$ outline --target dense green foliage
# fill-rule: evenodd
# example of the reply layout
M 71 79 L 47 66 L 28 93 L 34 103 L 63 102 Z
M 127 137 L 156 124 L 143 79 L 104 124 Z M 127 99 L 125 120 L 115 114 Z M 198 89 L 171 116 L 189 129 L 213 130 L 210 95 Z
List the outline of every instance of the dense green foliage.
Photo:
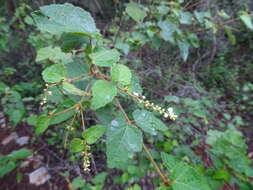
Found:
M 76 164 L 83 169 L 83 174 L 92 173 L 94 178 L 86 181 L 78 176 L 59 172 L 71 178 L 72 189 L 112 189 L 117 186 L 121 189 L 145 189 L 139 181 L 146 178 L 151 181 L 150 189 L 165 190 L 216 190 L 225 188 L 248 190 L 253 189 L 252 146 L 251 139 L 253 135 L 252 127 L 253 107 L 252 95 L 253 87 L 252 67 L 253 62 L 252 51 L 253 24 L 251 2 L 237 2 L 240 6 L 225 0 L 219 4 L 205 3 L 181 0 L 173 1 L 148 1 L 115 2 L 115 9 L 110 13 L 110 17 L 99 7 L 97 11 L 81 6 L 75 6 L 69 3 L 45 5 L 31 8 L 28 4 L 20 3 L 10 23 L 4 18 L 0 20 L 0 48 L 1 74 L 0 92 L 2 107 L 14 128 L 21 122 L 25 122 L 34 127 L 34 136 L 41 136 L 45 142 L 54 147 L 72 164 Z M 1 155 L 0 167 L 0 178 L 15 168 L 18 160 L 28 156 L 27 149 L 20 149 L 26 152 L 24 156 Z M 91 166 L 100 160 L 97 155 L 107 156 L 98 175 Z M 6 57 L 17 54 L 22 58 L 18 65 L 15 60 L 9 61 Z M 100 18 L 107 25 L 102 27 L 96 24 Z M 113 175 L 110 171 L 120 171 L 120 175 Z M 26 48 L 22 53 L 18 53 L 22 47 Z M 103 19 L 108 16 L 110 22 Z M 22 39 L 25 32 L 26 38 Z

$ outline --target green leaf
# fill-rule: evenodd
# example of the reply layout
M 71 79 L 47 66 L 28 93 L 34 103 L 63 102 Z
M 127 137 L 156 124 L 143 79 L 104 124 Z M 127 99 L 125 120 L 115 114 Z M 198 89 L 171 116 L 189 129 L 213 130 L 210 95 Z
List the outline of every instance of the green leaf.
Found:
M 28 149 L 24 148 L 21 148 L 21 149 L 13 151 L 9 154 L 8 153 L 8 158 L 9 160 L 13 160 L 22 159 L 27 157 L 31 155 L 31 153 Z
M 145 110 L 135 110 L 133 113 L 134 121 L 135 119 L 136 124 L 146 132 L 151 133 L 149 134 L 156 135 L 157 133 L 157 131 L 155 130 L 166 131 L 168 129 L 165 124 L 153 115 L 152 113 Z
M 186 61 L 188 57 L 189 53 L 189 49 L 190 45 L 188 42 L 184 41 L 178 41 L 178 46 L 180 50 L 180 54 L 183 60 Z
M 98 80 L 93 84 L 92 89 L 92 94 L 93 96 L 91 104 L 91 108 L 95 110 L 105 106 L 106 104 L 110 103 L 117 94 L 117 90 L 116 85 L 111 82 L 109 82 L 101 80 Z
M 73 49 L 77 48 L 79 46 L 84 43 L 88 43 L 89 42 L 89 38 L 85 36 L 83 36 L 79 34 L 67 33 L 63 33 L 65 34 L 62 34 L 60 41 L 62 41 L 63 42 L 61 46 L 62 51 L 65 52 L 69 52 Z
M 25 115 L 25 111 L 24 109 L 20 109 L 18 110 L 14 110 L 9 113 L 8 114 L 10 121 L 12 121 L 14 124 L 15 125 L 20 121 L 21 121 L 24 115 Z
M 174 38 L 173 33 L 174 35 L 174 32 L 179 28 L 176 25 L 168 20 L 164 20 L 166 21 L 160 21 L 158 22 L 158 26 L 159 26 L 161 30 L 160 34 L 162 38 L 166 41 L 169 41 L 173 43 L 175 41 Z
M 230 28 L 231 27 L 225 26 L 224 28 L 227 35 L 229 39 L 233 46 L 234 45 L 236 44 L 236 38 Z
M 16 168 L 16 163 L 12 161 L 11 161 L 6 164 L 1 166 L 0 169 L 0 179 L 2 177 L 13 170 L 14 169 Z
M 59 115 L 55 116 L 50 119 L 50 124 L 48 125 L 55 125 L 63 122 L 64 121 L 65 121 L 71 118 L 76 112 L 75 110 L 70 110 L 70 111 L 63 113 Z M 63 111 L 63 109 L 58 109 L 54 112 L 57 113 Z
M 129 53 L 130 49 L 130 45 L 120 40 L 117 40 L 115 44 L 115 48 L 116 48 L 120 50 L 126 55 Z
M 194 14 L 196 18 L 198 21 L 198 22 L 203 23 L 205 22 L 206 18 L 211 18 L 211 16 L 210 12 L 202 12 L 194 11 Z
M 71 94 L 82 96 L 86 96 L 87 94 L 87 93 L 77 88 L 72 84 L 67 82 L 63 82 L 62 85 L 63 89 L 67 92 Z
M 218 10 L 218 15 L 225 19 L 229 19 L 230 17 L 231 16 L 227 14 L 224 10 L 220 10 L 219 12 Z
M 206 119 L 207 114 L 208 114 L 207 110 L 203 109 L 190 109 L 190 113 L 191 113 L 197 117 L 201 118 Z
M 59 82 L 66 77 L 66 70 L 64 65 L 62 64 L 55 64 L 47 68 L 42 72 L 42 76 L 45 82 L 54 83 Z
M 139 4 L 131 2 L 132 3 L 128 3 L 126 9 L 126 13 L 134 20 L 139 23 L 141 23 L 146 16 L 147 16 L 145 11 L 142 9 L 141 9 Z
M 127 124 L 119 118 L 113 120 L 107 131 L 106 150 L 108 167 L 113 168 L 123 164 L 131 158 L 133 158 L 135 152 L 140 152 L 142 149 L 142 134 L 140 130 L 132 126 Z
M 87 35 L 91 36 L 93 34 L 97 31 L 94 20 L 88 12 L 80 8 L 68 3 L 64 3 L 66 4 L 54 4 L 40 7 L 40 10 L 32 13 L 32 16 L 36 25 L 40 30 L 44 32 L 48 32 L 52 34 L 69 33 L 78 33 L 83 35 Z
M 119 117 L 123 116 L 122 112 L 119 111 L 117 107 L 112 104 L 110 104 L 106 106 L 95 111 L 96 115 L 96 116 L 101 123 L 105 126 L 109 126 L 112 120 L 118 117 Z
M 70 151 L 73 153 L 79 152 L 83 151 L 84 147 L 84 143 L 82 139 L 78 138 L 74 138 L 74 140 L 73 138 L 70 144 Z
M 231 177 L 229 172 L 226 170 L 222 168 L 217 170 L 216 170 L 213 176 L 211 177 L 214 179 L 220 180 L 224 180 L 228 182 L 229 181 Z
M 102 67 L 110 67 L 112 66 L 120 60 L 120 54 L 116 49 L 112 49 L 110 50 L 101 50 L 97 52 L 91 54 L 88 56 L 92 59 L 92 63 Z
M 141 85 L 140 86 L 140 81 L 137 75 L 136 74 L 132 74 L 132 78 L 131 83 L 129 88 L 129 92 L 133 93 L 134 92 L 135 92 L 141 95 L 143 91 Z
M 180 12 L 180 16 L 179 21 L 181 24 L 186 24 L 187 25 L 192 24 L 192 14 L 189 12 Z
M 211 152 L 222 159 L 226 158 L 225 161 L 227 166 L 231 167 L 232 168 L 237 172 L 239 173 L 243 173 L 250 177 L 253 177 L 253 170 L 251 167 L 251 162 L 247 156 L 247 146 L 244 139 L 243 134 L 235 129 L 229 129 L 223 132 L 222 132 L 215 130 L 210 130 L 208 131 L 208 135 L 206 141 L 206 143 L 212 146 Z
M 85 180 L 80 178 L 81 177 L 78 177 L 74 178 L 72 182 L 73 188 L 74 190 L 79 189 L 85 186 Z
M 216 131 L 218 130 L 210 130 L 208 131 L 208 135 L 206 140 L 207 144 L 211 145 L 213 148 L 210 150 L 214 153 L 219 156 L 224 156 L 225 154 L 228 158 L 232 159 L 237 158 L 241 158 L 243 154 L 244 155 L 245 155 L 247 151 L 246 152 L 247 147 L 243 138 L 243 137 L 242 133 L 236 130 L 233 130 L 229 129 L 224 132 Z
M 171 103 L 169 102 L 179 103 L 180 101 L 180 99 L 176 96 L 165 96 L 165 101 Z
M 88 74 L 89 72 L 89 68 L 88 64 L 84 62 L 81 60 L 75 60 L 75 62 L 72 62 L 65 65 L 66 67 L 67 73 L 67 77 L 70 78 L 75 78 L 81 76 L 79 75 Z M 83 81 L 80 82 L 83 84 Z
M 35 126 L 36 124 L 36 123 L 38 116 L 34 114 L 30 115 L 27 119 L 27 123 L 30 125 Z
M 9 87 L 5 84 L 6 83 L 0 82 L 0 83 L 0 92 L 4 92 L 5 89 Z
M 46 116 L 48 115 L 43 115 L 39 116 L 36 122 L 35 129 L 35 133 L 38 135 L 42 133 L 48 128 L 50 121 L 50 119 Z
M 38 62 L 50 59 L 51 60 L 55 62 L 60 61 L 69 62 L 73 59 L 71 59 L 71 55 L 66 54 L 61 51 L 60 47 L 53 47 L 49 46 L 49 47 L 42 48 L 37 51 L 36 63 L 37 62 Z
M 103 184 L 108 174 L 106 172 L 102 172 L 97 175 L 92 179 L 92 183 L 97 184 Z
M 248 28 L 251 30 L 253 30 L 253 25 L 251 17 L 247 12 L 243 11 L 242 10 L 240 17 L 240 18 L 242 21 L 246 26 Z
M 64 96 L 62 92 L 62 90 L 61 90 L 56 86 L 52 87 L 51 87 L 49 91 L 53 94 L 47 97 L 47 101 L 51 103 L 52 102 L 56 104 L 62 103 L 63 101 Z
M 167 15 L 169 12 L 170 8 L 164 5 L 161 5 L 156 7 L 158 11 L 158 13 L 160 13 L 162 15 Z
M 114 82 L 118 82 L 123 84 L 124 85 L 129 85 L 131 82 L 132 75 L 130 70 L 127 66 L 120 64 L 116 64 L 118 65 L 113 66 L 111 72 L 111 78 Z
M 178 161 L 174 156 L 166 154 L 167 153 L 161 153 L 162 159 L 170 173 L 170 180 L 172 181 L 171 185 L 173 189 L 174 190 L 211 190 L 204 176 L 200 173 L 194 168 L 187 164 L 181 161 Z
M 85 140 L 86 140 L 88 144 L 92 144 L 96 142 L 98 139 L 102 137 L 106 130 L 106 127 L 102 125 L 97 125 L 93 126 L 85 130 L 82 135 Z

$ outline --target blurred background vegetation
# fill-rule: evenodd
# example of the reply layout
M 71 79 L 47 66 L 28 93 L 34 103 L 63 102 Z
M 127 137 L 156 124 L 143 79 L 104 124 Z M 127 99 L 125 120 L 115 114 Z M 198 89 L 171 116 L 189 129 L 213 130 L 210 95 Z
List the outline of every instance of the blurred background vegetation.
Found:
M 43 145 L 47 149 L 40 154 L 46 154 L 46 150 L 52 149 L 57 156 L 49 154 L 49 158 L 42 159 L 43 164 L 49 162 L 50 166 L 58 162 L 57 157 L 72 166 L 78 167 L 78 163 L 73 155 L 67 155 L 61 147 L 62 141 L 59 135 L 64 130 L 52 127 L 46 134 L 38 138 L 33 133 L 33 126 L 36 115 L 44 111 L 39 104 L 43 96 L 44 83 L 41 76 L 41 72 L 51 61 L 43 63 L 36 61 L 36 52 L 41 48 L 49 46 L 57 46 L 63 42 L 55 43 L 59 37 L 39 32 L 32 24 L 31 12 L 44 5 L 69 2 L 90 12 L 102 34 L 109 39 L 108 44 L 117 48 L 124 54 L 123 62 L 129 66 L 138 76 L 144 95 L 157 104 L 173 106 L 180 118 L 174 122 L 166 121 L 170 129 L 166 135 L 148 136 L 148 143 L 152 144 L 154 158 L 159 159 L 158 150 L 173 154 L 186 161 L 191 161 L 198 166 L 200 171 L 204 170 L 213 183 L 213 189 L 246 189 L 251 190 L 253 174 L 250 168 L 253 155 L 253 127 L 253 30 L 249 30 L 241 20 L 232 21 L 228 26 L 199 30 L 193 25 L 188 26 L 180 25 L 179 29 L 190 31 L 198 38 L 196 44 L 192 43 L 193 48 L 187 49 L 186 62 L 182 58 L 182 50 L 166 40 L 162 40 L 153 35 L 156 31 L 146 23 L 137 25 L 125 12 L 125 5 L 130 1 L 110 0 L 5 0 L 0 0 L 0 82 L 1 108 L 11 124 L 11 131 L 29 130 L 32 140 L 27 147 L 31 148 Z M 151 166 L 142 154 L 128 166 L 119 170 L 106 168 L 106 160 L 103 154 L 104 146 L 95 146 L 94 151 L 94 168 L 90 174 L 79 173 L 79 177 L 70 169 L 52 171 L 52 175 L 57 175 L 57 183 L 53 179 L 54 186 L 61 185 L 63 189 L 67 189 L 71 183 L 73 188 L 92 189 L 153 189 L 157 188 L 158 181 Z M 253 0 L 184 0 L 178 1 L 185 11 L 192 13 L 196 11 L 203 13 L 211 13 L 212 22 L 223 24 L 219 16 L 223 13 L 237 19 L 239 10 L 253 13 Z M 149 12 L 148 19 L 155 22 L 166 14 L 166 3 L 174 1 L 140 0 L 135 2 L 140 4 L 144 10 L 148 9 L 154 11 Z M 12 189 L 21 189 L 17 175 L 23 173 L 18 168 L 0 180 L 7 188 L 8 186 L 8 175 L 16 177 L 17 184 Z M 241 162 L 226 154 L 234 153 L 233 144 L 241 154 Z M 53 104 L 48 105 L 47 109 L 55 108 Z M 160 11 L 157 17 L 155 10 Z M 186 40 L 197 40 L 193 37 Z M 217 148 L 211 149 L 210 145 Z

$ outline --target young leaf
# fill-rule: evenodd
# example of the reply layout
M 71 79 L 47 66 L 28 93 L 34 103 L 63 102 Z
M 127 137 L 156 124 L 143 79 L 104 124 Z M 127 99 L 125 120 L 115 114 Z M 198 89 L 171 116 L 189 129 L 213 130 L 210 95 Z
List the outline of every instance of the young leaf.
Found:
M 35 129 L 35 133 L 38 135 L 42 133 L 48 128 L 50 121 L 50 119 L 46 116 L 48 115 L 43 115 L 39 116 L 36 122 Z
M 101 80 L 98 80 L 93 84 L 92 89 L 92 96 L 93 96 L 91 104 L 91 108 L 95 110 L 105 106 L 106 104 L 110 103 L 117 94 L 117 90 L 116 85 L 111 82 L 109 82 Z
M 253 30 L 253 25 L 251 17 L 247 12 L 243 11 L 242 10 L 242 15 L 241 13 L 240 18 L 242 21 L 246 26 L 248 28 L 251 30 Z
M 82 135 L 85 140 L 86 140 L 88 144 L 92 144 L 96 142 L 99 138 L 103 136 L 104 132 L 105 134 L 106 127 L 102 125 L 96 125 L 94 126 L 93 126 L 85 130 Z
M 120 60 L 120 54 L 116 49 L 113 49 L 109 50 L 102 50 L 91 54 L 88 56 L 92 59 L 92 63 L 102 67 L 110 67 L 112 66 Z
M 129 85 L 131 82 L 132 75 L 130 70 L 127 66 L 120 64 L 116 64 L 118 65 L 113 66 L 111 72 L 111 78 L 114 82 L 118 82 L 123 84 L 124 85 Z
M 126 13 L 134 20 L 139 23 L 141 23 L 146 16 L 147 16 L 145 11 L 142 9 L 141 9 L 139 4 L 131 2 L 132 3 L 128 3 L 126 9 Z
M 141 151 L 142 147 L 142 134 L 140 130 L 136 128 L 131 125 L 128 125 L 123 121 L 119 118 L 118 118 L 114 120 L 113 120 L 107 131 L 106 150 L 107 158 L 107 162 L 109 167 L 112 168 L 119 166 L 121 164 L 125 163 L 128 159 L 133 157 L 134 153 L 134 152 L 138 152 Z
M 162 153 L 162 159 L 170 173 L 170 180 L 172 181 L 171 185 L 173 189 L 174 190 L 211 190 L 204 176 L 196 170 L 196 169 L 181 161 L 179 161 L 171 155 L 165 154 L 167 153 Z
M 40 10 L 32 13 L 32 16 L 36 25 L 40 30 L 44 32 L 48 32 L 53 34 L 68 33 L 78 33 L 82 35 L 88 35 L 90 36 L 97 31 L 94 20 L 88 12 L 80 8 L 68 3 L 64 3 L 66 4 L 54 4 L 40 7 Z
M 59 64 L 55 64 L 47 68 L 42 72 L 42 76 L 45 82 L 54 83 L 59 82 L 66 77 L 66 70 L 64 66 L 65 65 Z
M 70 144 L 70 151 L 74 153 L 79 152 L 81 152 L 84 148 L 84 143 L 82 139 L 78 138 L 74 138 L 74 140 L 73 138 Z
M 135 119 L 136 124 L 146 132 L 151 133 L 149 134 L 156 135 L 157 133 L 157 131 L 155 130 L 166 131 L 167 129 L 166 125 L 152 114 L 152 113 L 145 110 L 135 110 L 133 113 L 134 121 Z
M 72 84 L 67 82 L 63 82 L 62 85 L 63 89 L 67 92 L 71 94 L 82 96 L 88 95 L 87 94 L 87 93 L 77 88 Z

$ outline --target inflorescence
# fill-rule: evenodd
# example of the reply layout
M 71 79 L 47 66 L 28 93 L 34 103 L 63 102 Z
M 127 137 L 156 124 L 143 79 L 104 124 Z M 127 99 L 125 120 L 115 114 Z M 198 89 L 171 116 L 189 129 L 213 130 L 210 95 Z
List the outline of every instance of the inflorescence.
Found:
M 90 161 L 91 153 L 89 151 L 91 147 L 85 143 L 84 145 L 85 147 L 84 146 L 84 151 L 82 152 L 83 156 L 83 168 L 85 172 L 90 172 Z
M 52 94 L 52 92 L 48 90 L 50 88 L 48 84 L 44 85 L 47 87 L 43 90 L 45 92 L 44 96 L 41 102 L 40 103 L 41 106 L 47 103 L 47 96 L 51 96 Z
M 161 115 L 162 113 L 165 118 L 167 118 L 169 117 L 171 120 L 176 120 L 178 116 L 174 113 L 174 111 L 172 107 L 170 107 L 166 110 L 163 108 L 145 99 L 147 98 L 144 96 L 139 95 L 137 92 L 133 92 L 133 94 L 137 99 L 140 103 L 144 104 L 145 107 L 152 109 L 155 111 L 159 112 Z

